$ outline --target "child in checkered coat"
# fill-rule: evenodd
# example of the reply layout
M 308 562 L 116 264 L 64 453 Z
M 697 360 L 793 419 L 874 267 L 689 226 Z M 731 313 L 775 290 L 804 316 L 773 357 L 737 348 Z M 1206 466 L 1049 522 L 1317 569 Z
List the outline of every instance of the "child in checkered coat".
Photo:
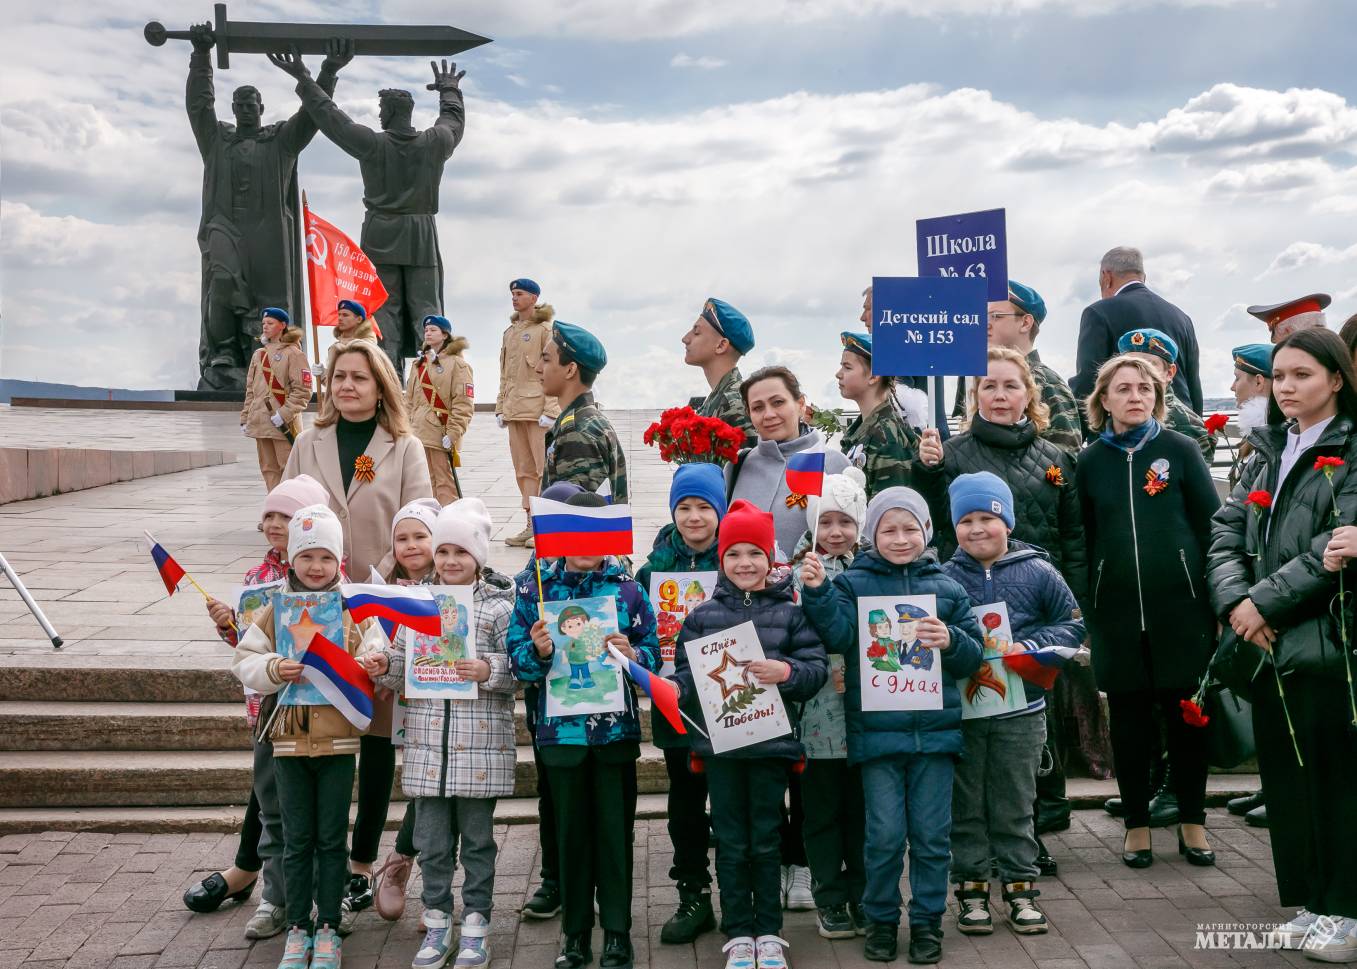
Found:
M 492 520 L 479 498 L 465 498 L 441 510 L 433 526 L 436 581 L 442 585 L 473 585 L 476 658 L 456 660 L 457 673 L 478 683 L 477 699 L 407 699 L 402 788 L 414 800 L 416 813 L 414 837 L 423 876 L 425 938 L 412 963 L 413 969 L 444 966 L 452 952 L 452 885 L 458 844 L 464 871 L 462 927 L 456 950 L 456 967 L 482 967 L 491 960 L 487 940 L 492 905 L 497 848 L 493 836 L 493 813 L 497 797 L 513 794 L 515 759 L 513 709 L 515 685 L 504 643 L 513 606 L 513 584 L 485 568 Z M 406 657 L 402 635 L 396 645 L 377 653 L 364 665 L 377 684 L 394 690 L 403 689 Z

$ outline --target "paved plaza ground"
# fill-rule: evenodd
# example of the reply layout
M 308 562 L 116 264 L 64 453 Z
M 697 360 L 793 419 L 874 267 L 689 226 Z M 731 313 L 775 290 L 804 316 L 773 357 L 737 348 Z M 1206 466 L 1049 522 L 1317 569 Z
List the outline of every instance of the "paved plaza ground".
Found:
M 141 531 L 149 530 L 208 588 L 223 595 L 260 556 L 263 543 L 254 527 L 262 494 L 251 442 L 239 436 L 234 414 L 60 411 L 0 408 L 0 444 L 102 447 L 232 448 L 241 456 L 236 463 L 0 506 L 0 548 L 42 603 L 68 644 L 57 656 L 12 590 L 0 581 L 0 658 L 12 667 L 36 664 L 226 665 L 227 659 L 191 589 L 167 599 L 146 553 Z M 249 946 L 241 932 L 253 904 L 193 917 L 179 902 L 183 890 L 205 873 L 231 863 L 236 837 L 222 833 L 45 833 L 0 835 L 0 967 L 273 967 L 282 948 L 280 939 Z M 1172 831 L 1156 831 L 1157 864 L 1143 872 L 1120 865 L 1120 824 L 1098 810 L 1076 811 L 1071 829 L 1048 841 L 1061 866 L 1060 878 L 1043 882 L 1043 903 L 1054 927 L 1046 936 L 1020 939 L 1002 928 L 978 941 L 958 935 L 947 918 L 945 967 L 1192 967 L 1302 964 L 1298 954 L 1193 949 L 1199 925 L 1279 922 L 1292 913 L 1278 907 L 1266 831 L 1256 831 L 1218 809 L 1210 812 L 1210 835 L 1219 859 L 1216 869 L 1191 868 L 1177 856 Z M 492 944 L 496 969 L 549 967 L 557 949 L 559 922 L 521 923 L 517 911 L 535 885 L 537 834 L 534 825 L 501 825 Z M 672 912 L 677 894 L 667 878 L 670 850 L 663 820 L 638 821 L 633 908 L 638 967 L 720 967 L 720 936 L 711 932 L 693 946 L 660 946 L 659 927 Z M 477 414 L 465 443 L 464 486 L 491 507 L 499 540 L 522 527 L 506 438 L 489 415 Z M 653 413 L 612 412 L 628 458 L 640 549 L 646 549 L 665 516 L 669 471 L 639 439 Z M 367 913 L 345 947 L 345 964 L 354 967 L 407 967 L 418 944 L 418 877 L 405 921 L 392 926 Z M 816 935 L 812 913 L 789 914 L 785 931 L 796 967 L 863 966 L 860 940 L 829 943 Z M 490 562 L 504 572 L 518 569 L 525 554 L 495 542 Z M 1071 782 L 1085 794 L 1111 792 L 1110 783 Z M 1213 790 L 1229 782 L 1213 776 Z

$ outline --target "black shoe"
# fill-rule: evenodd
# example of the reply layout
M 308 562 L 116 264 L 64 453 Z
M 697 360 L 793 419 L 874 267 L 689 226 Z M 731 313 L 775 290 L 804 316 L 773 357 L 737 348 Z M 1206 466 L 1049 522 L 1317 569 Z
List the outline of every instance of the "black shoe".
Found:
M 1178 848 L 1180 855 L 1184 856 L 1189 864 L 1201 867 L 1210 867 L 1215 865 L 1215 856 L 1213 850 L 1189 847 L 1185 844 L 1180 826 L 1178 832 Z
M 1039 799 L 1036 816 L 1034 820 L 1034 832 L 1038 835 L 1045 833 L 1068 830 L 1071 823 L 1071 807 L 1068 798 L 1059 798 L 1051 797 Z
M 1264 805 L 1264 797 L 1261 791 L 1228 800 L 1226 804 L 1227 811 L 1231 814 L 1238 816 L 1245 816 L 1251 811 Z
M 1038 849 L 1038 854 L 1035 862 L 1041 875 L 1045 877 L 1055 877 L 1058 873 L 1058 863 L 1051 855 L 1040 837 L 1036 838 Z
M 1124 848 L 1121 858 L 1124 865 L 1133 868 L 1141 869 L 1150 867 L 1154 860 L 1152 850 L 1148 848 L 1134 851 L 1126 850 L 1124 841 Z
M 857 933 L 855 924 L 849 912 L 847 904 L 832 905 L 817 909 L 817 929 L 820 936 L 827 939 L 833 939 L 854 938 Z
M 940 961 L 942 954 L 942 942 L 943 934 L 940 926 L 922 925 L 911 926 L 907 960 L 912 964 L 934 964 Z
M 631 940 L 628 933 L 605 931 L 603 952 L 600 961 L 600 969 L 632 969 L 634 960 L 634 954 Z
M 664 944 L 687 944 L 692 942 L 700 935 L 715 928 L 716 922 L 712 906 L 710 893 L 701 889 L 693 891 L 680 888 L 680 899 L 677 911 L 662 927 L 660 941 Z
M 354 873 L 350 875 L 347 887 L 347 906 L 349 910 L 356 913 L 373 906 L 374 896 L 370 876 L 363 874 Z
M 1176 794 L 1162 787 L 1157 794 L 1152 798 L 1149 806 L 1150 814 L 1150 827 L 1166 827 L 1179 823 L 1179 809 Z
M 1104 803 L 1104 810 L 1110 815 L 1114 817 L 1125 817 L 1125 810 L 1123 802 L 1120 797 L 1113 797 L 1107 799 Z
M 225 900 L 242 902 L 249 898 L 258 882 L 257 878 L 235 893 L 229 893 L 228 886 L 221 872 L 214 872 L 191 887 L 183 894 L 183 902 L 188 909 L 196 913 L 204 914 L 216 911 Z
M 857 903 L 849 903 L 849 912 L 855 926 L 856 935 L 861 936 L 865 936 L 867 931 L 868 924 L 861 905 Z
M 866 935 L 864 947 L 864 956 L 868 961 L 889 962 L 896 960 L 898 952 L 898 926 L 881 923 L 868 923 L 866 929 Z
M 556 916 L 561 911 L 561 895 L 557 883 L 544 881 L 522 909 L 522 914 L 527 917 L 537 919 L 548 919 Z
M 560 953 L 554 963 L 554 969 L 577 969 L 590 963 L 593 957 L 590 945 L 590 933 L 583 933 L 576 935 L 567 935 Z
M 1265 829 L 1269 827 L 1268 821 L 1266 804 L 1263 804 L 1246 813 L 1244 817 L 1246 825 Z

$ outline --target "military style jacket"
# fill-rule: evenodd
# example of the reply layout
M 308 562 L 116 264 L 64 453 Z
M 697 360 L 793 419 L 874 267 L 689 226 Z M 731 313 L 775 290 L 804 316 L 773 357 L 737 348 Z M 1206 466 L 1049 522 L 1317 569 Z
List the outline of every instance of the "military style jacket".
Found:
M 301 330 L 294 327 L 287 327 L 278 341 L 267 343 L 252 355 L 246 379 L 246 397 L 240 413 L 240 421 L 250 438 L 286 440 L 283 430 L 273 424 L 271 418 L 276 412 L 296 437 L 302 430 L 300 416 L 310 401 L 313 384 L 305 353 L 300 346 Z
M 1078 453 L 1083 443 L 1082 426 L 1079 406 L 1068 384 L 1051 368 L 1042 362 L 1037 351 L 1033 349 L 1027 356 L 1026 360 L 1039 391 L 1041 401 L 1046 405 L 1049 411 L 1049 423 L 1041 437 L 1072 453 Z
M 741 447 L 752 447 L 757 439 L 740 392 L 740 386 L 743 379 L 737 366 L 726 374 L 703 401 L 697 412 L 700 416 L 718 418 L 743 431 L 746 436 Z
M 558 481 L 569 481 L 590 492 L 596 492 L 605 481 L 609 482 L 611 496 L 616 503 L 625 503 L 629 496 L 625 456 L 613 427 L 597 407 L 592 392 L 584 392 L 560 414 L 548 435 L 542 488 Z
M 1194 412 L 1175 395 L 1170 386 L 1165 393 L 1166 418 L 1165 425 L 1193 440 L 1201 450 L 1209 467 L 1214 459 L 1215 440 L 1207 430 L 1201 417 Z
M 887 487 L 912 485 L 913 462 L 917 459 L 920 436 L 896 411 L 893 400 L 889 397 L 868 414 L 857 417 L 849 424 L 840 441 L 840 447 L 851 463 L 863 471 L 866 477 L 866 492 L 869 499 Z
M 557 399 L 545 395 L 537 369 L 543 349 L 551 339 L 553 308 L 546 303 L 533 308 L 530 319 L 524 319 L 517 313 L 512 314 L 510 326 L 503 333 L 499 362 L 500 383 L 494 412 L 506 421 L 536 421 L 543 415 L 554 418 L 561 413 Z
M 442 438 L 448 435 L 455 451 L 470 424 L 474 409 L 474 379 L 472 368 L 462 354 L 469 344 L 465 338 L 455 337 L 446 340 L 441 350 L 431 362 L 424 351 L 412 365 L 406 389 L 407 405 L 413 432 L 426 447 L 443 451 Z

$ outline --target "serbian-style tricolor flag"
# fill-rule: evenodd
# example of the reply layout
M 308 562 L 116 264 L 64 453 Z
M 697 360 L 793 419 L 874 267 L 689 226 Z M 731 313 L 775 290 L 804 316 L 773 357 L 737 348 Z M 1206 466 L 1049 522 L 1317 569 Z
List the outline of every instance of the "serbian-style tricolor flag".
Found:
M 342 231 L 310 210 L 303 192 L 307 271 L 312 327 L 336 325 L 339 299 L 351 299 L 363 305 L 376 331 L 375 312 L 387 299 L 387 294 L 374 265 L 358 246 Z
M 299 660 L 303 667 L 301 679 L 313 686 L 357 729 L 366 731 L 372 719 L 374 700 L 373 686 L 367 674 L 352 656 L 324 636 L 317 633 Z
M 150 552 L 169 595 L 173 595 L 177 590 L 178 584 L 185 576 L 185 571 L 167 551 L 147 533 L 145 533 L 150 545 Z
M 389 629 L 388 622 L 393 626 L 404 626 L 415 632 L 437 637 L 442 631 L 438 604 L 427 587 L 348 583 L 340 586 L 344 607 L 355 622 L 375 618 L 382 622 L 384 630 Z
M 825 466 L 825 452 L 821 449 L 811 451 L 799 452 L 788 455 L 786 463 L 786 478 L 789 490 L 794 494 L 818 496 L 822 495 Z
M 678 690 L 673 682 L 651 673 L 643 667 L 629 659 L 610 643 L 608 649 L 611 654 L 619 663 L 627 674 L 650 698 L 655 707 L 679 734 L 687 734 L 679 706 Z
M 535 554 L 539 558 L 554 558 L 566 556 L 601 556 L 630 554 L 633 550 L 633 523 L 629 504 L 613 504 L 597 507 L 579 506 L 532 496 L 530 514 L 534 537 Z
M 1003 658 L 1004 664 L 1020 677 L 1045 689 L 1051 689 L 1064 665 L 1079 651 L 1076 647 L 1058 646 L 1048 646 L 1031 650 L 1006 654 Z

